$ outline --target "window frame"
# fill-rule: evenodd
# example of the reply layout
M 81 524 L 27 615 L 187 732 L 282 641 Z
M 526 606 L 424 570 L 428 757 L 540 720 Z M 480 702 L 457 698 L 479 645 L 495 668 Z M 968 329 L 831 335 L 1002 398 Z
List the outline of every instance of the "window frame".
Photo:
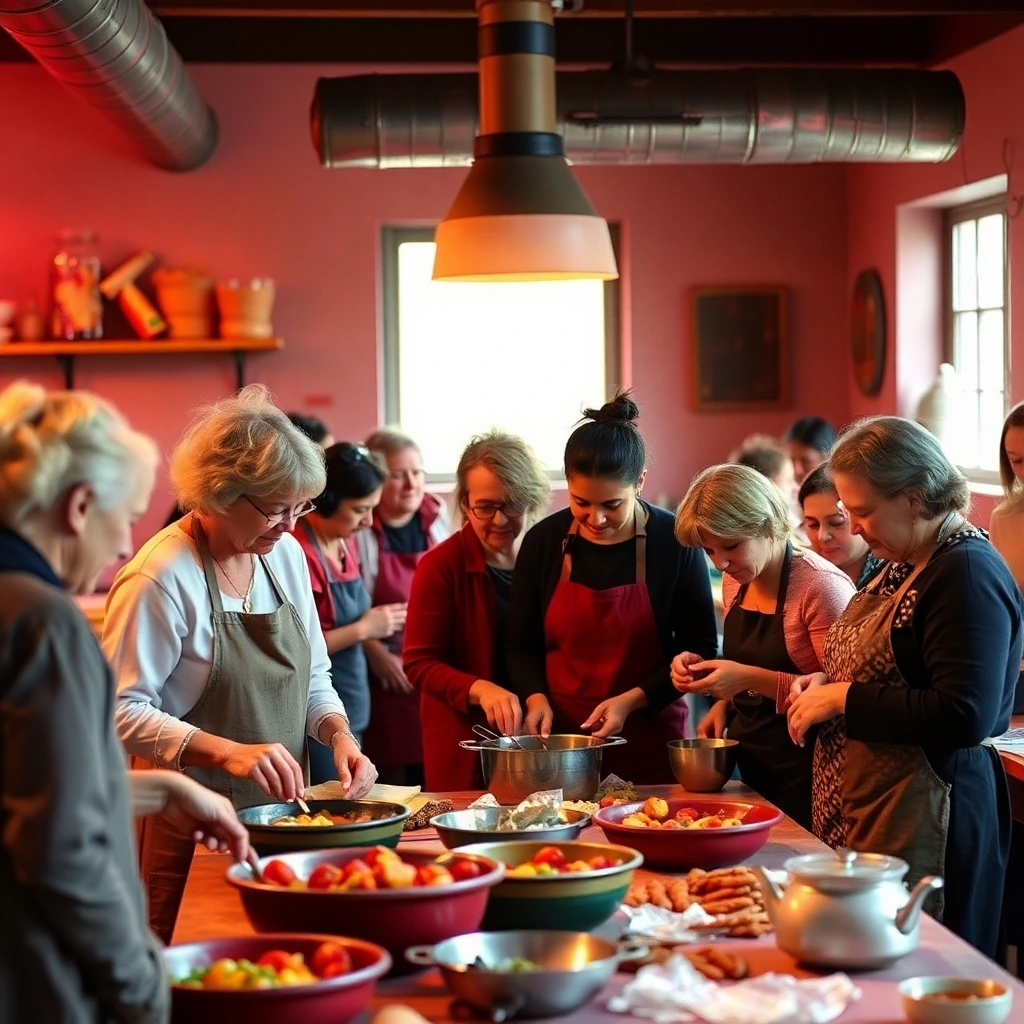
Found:
M 401 424 L 400 374 L 399 285 L 398 252 L 400 245 L 410 242 L 435 242 L 435 227 L 386 225 L 381 228 L 381 253 L 382 367 L 384 423 Z M 620 277 L 603 283 L 604 315 L 605 400 L 610 401 L 614 396 L 624 375 L 622 357 Z M 620 226 L 614 222 L 608 224 L 617 265 L 621 266 L 620 241 Z M 427 484 L 449 484 L 455 481 L 454 467 L 451 473 L 427 473 Z M 564 472 L 560 469 L 548 473 L 552 481 L 564 481 Z
M 1004 420 L 1011 404 L 1011 364 L 1012 352 L 1010 326 L 1009 225 L 1006 194 L 995 196 L 948 208 L 943 211 L 944 306 L 943 311 L 943 360 L 954 366 L 959 374 L 960 370 L 955 361 L 955 330 L 956 314 L 954 307 L 953 228 L 959 223 L 974 221 L 993 214 L 1001 214 L 1004 219 L 1003 242 L 1003 372 Z M 999 485 L 1000 480 L 998 471 L 983 469 L 977 465 L 960 464 L 959 467 L 970 483 Z

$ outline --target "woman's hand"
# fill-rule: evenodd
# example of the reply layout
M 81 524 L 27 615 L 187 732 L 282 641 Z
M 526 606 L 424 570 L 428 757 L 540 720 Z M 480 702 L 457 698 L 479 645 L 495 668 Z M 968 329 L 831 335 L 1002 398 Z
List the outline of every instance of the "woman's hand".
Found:
M 405 675 L 401 658 L 391 652 L 379 642 L 373 641 L 365 649 L 370 670 L 385 692 L 392 692 L 400 694 L 408 694 L 413 692 L 414 688 Z
M 247 829 L 239 820 L 231 802 L 184 775 L 168 772 L 159 774 L 166 775 L 166 798 L 162 814 L 177 830 L 192 837 L 195 842 L 201 843 L 214 852 L 230 852 L 236 861 L 241 862 L 247 858 L 249 851 L 249 838 Z
M 814 726 L 844 714 L 847 693 L 851 684 L 847 682 L 811 686 L 793 699 L 787 714 L 787 720 L 790 736 L 794 743 L 801 747 L 805 745 L 807 732 Z
M 470 703 L 479 706 L 484 712 L 490 726 L 504 736 L 515 736 L 521 733 L 523 721 L 523 711 L 518 697 L 506 689 L 488 680 L 478 679 L 471 686 L 469 692 Z
M 524 721 L 524 731 L 530 735 L 538 735 L 546 739 L 550 734 L 553 722 L 554 713 L 546 694 L 536 693 L 529 696 L 526 700 L 527 712 Z
M 304 793 L 304 779 L 301 767 L 283 745 L 278 743 L 256 744 L 246 744 L 230 742 L 222 761 L 222 768 L 235 777 L 251 779 L 268 795 L 280 802 L 290 802 Z
M 698 738 L 723 738 L 727 727 L 728 702 L 724 700 L 718 700 L 699 723 L 696 732 Z
M 670 672 L 671 680 L 674 686 L 682 692 L 691 692 L 689 688 L 695 681 L 690 671 L 690 666 L 704 661 L 702 656 L 684 650 L 671 661 Z
M 688 683 L 678 683 L 673 679 L 674 686 L 683 693 L 699 693 L 712 696 L 719 699 L 728 699 L 750 686 L 745 666 L 733 661 L 721 659 L 703 661 L 699 660 L 686 667 L 692 681 Z
M 407 605 L 403 603 L 377 605 L 368 610 L 360 619 L 364 632 L 363 640 L 377 640 L 389 638 L 405 627 L 407 613 Z
M 827 675 L 823 672 L 817 672 L 799 676 L 791 682 L 790 687 L 789 697 L 787 701 L 787 709 L 791 704 L 794 699 L 806 690 L 810 688 L 828 684 L 829 681 Z
M 621 733 L 628 716 L 639 707 L 646 706 L 646 696 L 641 688 L 634 688 L 626 693 L 600 702 L 586 721 L 582 723 L 581 728 L 592 730 L 592 735 L 597 738 L 604 738 Z
M 338 778 L 347 796 L 352 799 L 357 799 L 366 795 L 372 788 L 377 778 L 377 770 L 373 763 L 363 754 L 351 734 L 346 731 L 339 730 L 331 736 L 330 743 Z

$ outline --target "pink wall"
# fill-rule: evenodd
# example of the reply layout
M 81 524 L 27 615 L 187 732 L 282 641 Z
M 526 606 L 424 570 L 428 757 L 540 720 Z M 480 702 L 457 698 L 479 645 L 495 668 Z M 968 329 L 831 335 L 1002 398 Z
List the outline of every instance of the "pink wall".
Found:
M 251 357 L 250 378 L 269 383 L 283 407 L 313 410 L 328 419 L 340 437 L 361 436 L 379 420 L 381 403 L 378 235 L 382 225 L 428 223 L 442 217 L 462 178 L 462 171 L 323 171 L 311 149 L 307 120 L 314 79 L 346 69 L 319 67 L 195 66 L 192 71 L 219 118 L 223 141 L 209 166 L 179 177 L 146 166 L 98 115 L 80 106 L 34 66 L 0 66 L 0 132 L 7 158 L 0 162 L 0 296 L 44 291 L 54 232 L 66 226 L 93 226 L 99 231 L 108 265 L 145 246 L 169 264 L 200 263 L 222 276 L 270 275 L 279 283 L 274 325 L 288 343 L 285 352 Z M 793 416 L 814 412 L 845 420 L 849 401 L 844 371 L 847 248 L 843 168 L 590 168 L 579 173 L 600 213 L 623 224 L 626 327 L 627 377 L 636 387 L 654 457 L 649 491 L 681 496 L 691 475 L 754 430 L 780 431 Z M 773 413 L 713 415 L 689 411 L 686 291 L 693 284 L 782 283 L 792 288 L 793 408 Z M 112 398 L 138 427 L 154 435 L 166 450 L 177 439 L 194 405 L 231 392 L 234 378 L 229 358 L 206 357 L 79 360 L 78 383 Z M 27 374 L 53 387 L 62 381 L 53 361 L 0 362 L 0 384 Z M 170 500 L 163 484 L 139 536 L 157 527 Z
M 873 399 L 862 396 L 849 376 L 849 405 L 854 416 L 894 411 L 910 415 L 915 402 L 934 377 L 942 352 L 942 321 L 931 313 L 942 284 L 938 275 L 937 214 L 930 210 L 898 208 L 902 205 L 1005 173 L 1004 139 L 1017 140 L 1017 166 L 1010 171 L 1010 194 L 1024 192 L 1024 112 L 1014 100 L 1024 89 L 1024 28 L 1019 28 L 957 58 L 948 65 L 961 79 L 968 103 L 964 146 L 958 156 L 944 165 L 893 167 L 867 166 L 850 168 L 847 177 L 848 296 L 860 269 L 873 266 L 880 272 L 885 289 L 890 343 L 885 381 L 881 394 Z M 1010 308 L 1024 309 L 1024 279 L 1013 272 L 1014 254 L 1024 250 L 1024 217 L 1009 222 Z M 1024 398 L 1024 317 L 1011 318 L 1012 361 L 1011 365 L 1012 399 Z M 975 520 L 985 525 L 994 502 L 991 497 L 975 496 Z M 897 228 L 908 245 L 909 252 L 897 249 Z

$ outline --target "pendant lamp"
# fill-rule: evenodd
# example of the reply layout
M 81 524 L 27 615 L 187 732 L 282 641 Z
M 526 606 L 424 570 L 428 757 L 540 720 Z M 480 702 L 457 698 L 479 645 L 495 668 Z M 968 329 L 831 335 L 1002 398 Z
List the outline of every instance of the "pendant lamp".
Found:
M 554 18 L 550 0 L 478 0 L 478 37 L 480 108 L 480 132 L 474 143 L 474 162 L 449 212 L 435 231 L 436 252 L 432 276 L 434 280 L 496 282 L 618 278 L 618 271 L 607 223 L 596 213 L 565 160 L 562 140 L 556 131 Z

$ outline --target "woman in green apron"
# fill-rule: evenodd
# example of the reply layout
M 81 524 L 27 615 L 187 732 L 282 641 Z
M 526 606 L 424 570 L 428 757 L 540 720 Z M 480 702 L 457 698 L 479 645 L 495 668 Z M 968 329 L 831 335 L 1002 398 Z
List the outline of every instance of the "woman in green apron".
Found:
M 880 417 L 857 424 L 841 438 L 830 459 L 829 470 L 852 528 L 889 566 L 855 597 L 826 637 L 820 674 L 797 681 L 788 717 L 791 736 L 802 744 L 811 728 L 822 726 L 815 761 L 813 804 L 816 830 L 835 845 L 900 857 L 910 864 L 909 883 L 931 873 L 944 877 L 945 885 L 928 906 L 948 927 L 991 957 L 996 951 L 1011 820 L 1007 785 L 999 756 L 987 739 L 1007 730 L 1021 655 L 1024 602 L 1004 561 L 963 512 L 970 498 L 966 480 L 946 457 L 935 438 L 919 425 L 897 417 Z
M 306 779 L 306 737 L 313 737 L 331 748 L 339 779 L 353 797 L 367 793 L 376 774 L 352 735 L 343 702 L 331 685 L 330 664 L 313 597 L 306 560 L 291 532 L 297 519 L 313 509 L 311 498 L 324 491 L 324 452 L 274 407 L 264 386 L 250 385 L 236 396 L 216 404 L 193 423 L 171 458 L 171 477 L 187 516 L 150 539 L 118 574 L 108 598 L 102 645 L 115 670 L 118 692 L 116 724 L 123 743 L 137 763 L 183 771 L 229 798 L 236 807 L 301 797 Z M 149 891 L 151 924 L 163 939 L 170 937 L 194 848 L 192 840 L 159 823 L 146 823 L 140 838 L 142 872 Z
M 811 823 L 811 757 L 814 743 L 799 748 L 791 741 L 778 700 L 787 698 L 791 684 L 800 674 L 820 669 L 820 648 L 826 632 L 842 612 L 853 593 L 853 584 L 843 572 L 811 551 L 793 550 L 789 506 L 771 480 L 748 466 L 732 464 L 711 467 L 696 476 L 676 515 L 676 537 L 683 544 L 702 547 L 723 576 L 723 599 L 726 608 L 722 659 L 706 661 L 687 651 L 672 661 L 672 681 L 679 691 L 703 693 L 720 699 L 697 732 L 738 739 L 737 761 L 742 781 L 807 829 Z

